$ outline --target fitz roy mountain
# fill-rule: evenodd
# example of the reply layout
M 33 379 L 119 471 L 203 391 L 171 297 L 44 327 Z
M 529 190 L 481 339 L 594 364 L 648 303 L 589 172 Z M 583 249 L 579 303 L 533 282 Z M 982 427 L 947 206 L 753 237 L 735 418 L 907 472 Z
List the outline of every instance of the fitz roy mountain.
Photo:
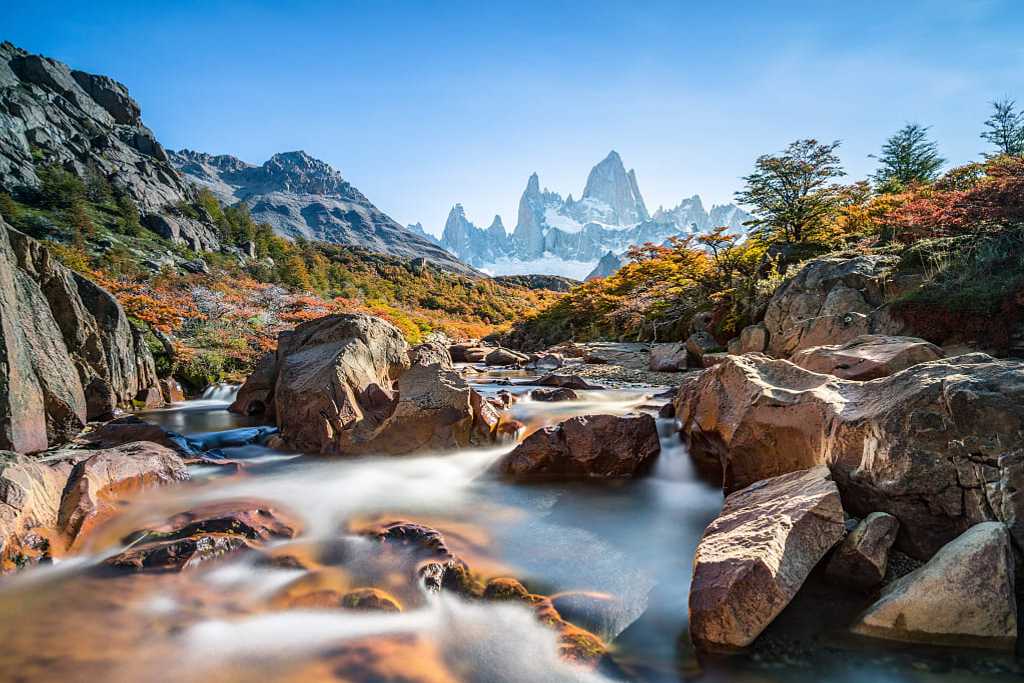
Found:
M 521 274 L 532 273 L 555 274 L 582 279 L 593 272 L 600 260 L 603 274 L 631 246 L 649 242 L 663 243 L 673 236 L 706 232 L 713 227 L 726 226 L 737 233 L 751 216 L 732 204 L 714 206 L 707 212 L 697 194 L 684 200 L 678 206 L 649 213 L 640 191 L 635 170 L 626 170 L 618 153 L 613 151 L 590 171 L 582 196 L 578 200 L 541 188 L 538 174 L 531 174 L 519 203 L 517 223 L 510 235 L 497 215 L 487 228 L 477 226 L 469 220 L 459 203 L 452 208 L 440 240 L 442 246 L 469 264 L 494 274 Z
M 403 227 L 370 202 L 360 191 L 344 179 L 341 173 L 326 163 L 300 151 L 275 154 L 262 165 L 252 165 L 230 155 L 215 155 L 185 149 L 168 152 L 170 160 L 180 174 L 197 186 L 207 188 L 225 204 L 246 203 L 255 221 L 269 223 L 279 234 L 360 247 L 404 258 L 423 258 L 449 271 L 472 274 L 473 270 L 421 233 Z

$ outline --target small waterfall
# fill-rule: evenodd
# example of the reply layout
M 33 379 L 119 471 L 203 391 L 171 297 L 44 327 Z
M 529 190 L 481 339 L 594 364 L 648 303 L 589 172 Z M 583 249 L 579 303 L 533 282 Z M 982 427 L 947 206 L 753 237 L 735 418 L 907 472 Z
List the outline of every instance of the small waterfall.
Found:
M 226 382 L 221 382 L 213 384 L 206 388 L 200 398 L 202 400 L 223 402 L 230 403 L 234 401 L 237 395 L 240 385 Z

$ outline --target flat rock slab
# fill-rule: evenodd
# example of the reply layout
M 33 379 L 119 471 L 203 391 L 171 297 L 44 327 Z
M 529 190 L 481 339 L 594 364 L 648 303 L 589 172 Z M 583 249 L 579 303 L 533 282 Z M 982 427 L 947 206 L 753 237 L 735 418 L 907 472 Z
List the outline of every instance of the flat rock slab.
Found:
M 1013 650 L 1017 637 L 1017 612 L 1014 588 L 1014 561 L 1008 532 L 1001 522 L 984 522 L 974 526 L 940 549 L 928 563 L 886 587 L 879 598 L 861 617 L 853 628 L 854 633 L 885 639 L 931 644 L 968 646 Z
M 794 354 L 791 359 L 794 364 L 810 371 L 834 375 L 847 380 L 866 381 L 888 376 L 917 364 L 933 361 L 941 358 L 943 354 L 940 348 L 922 339 L 911 337 L 876 335 L 861 335 L 846 343 L 807 348 Z
M 689 599 L 691 638 L 697 647 L 708 650 L 728 650 L 748 646 L 791 601 L 812 570 L 824 556 L 845 534 L 844 516 L 838 490 L 826 467 L 822 466 L 758 482 L 727 497 L 721 513 L 707 528 L 697 548 Z

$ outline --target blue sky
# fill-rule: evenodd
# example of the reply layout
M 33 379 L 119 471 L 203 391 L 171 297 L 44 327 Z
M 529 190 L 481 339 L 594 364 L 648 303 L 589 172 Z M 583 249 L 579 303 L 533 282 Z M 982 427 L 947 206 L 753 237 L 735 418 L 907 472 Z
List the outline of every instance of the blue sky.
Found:
M 615 148 L 635 171 L 650 209 L 699 192 L 708 203 L 728 201 L 758 154 L 779 150 L 796 137 L 843 140 L 842 158 L 853 177 L 872 170 L 871 152 L 907 120 L 929 124 L 950 162 L 974 160 L 984 147 L 978 136 L 991 99 L 1009 95 L 1024 103 L 1024 2 L 1013 0 L 961 0 L 954 2 L 568 2 L 215 2 L 8 2 L 0 37 L 85 70 L 110 75 L 125 83 L 143 108 L 143 118 L 166 146 L 232 154 L 259 163 L 275 152 L 302 149 L 333 164 L 379 206 L 403 223 L 418 221 L 439 232 L 451 205 L 460 201 L 473 221 L 486 224 L 498 212 L 510 229 L 529 173 L 538 171 L 543 186 L 579 196 L 590 167 Z

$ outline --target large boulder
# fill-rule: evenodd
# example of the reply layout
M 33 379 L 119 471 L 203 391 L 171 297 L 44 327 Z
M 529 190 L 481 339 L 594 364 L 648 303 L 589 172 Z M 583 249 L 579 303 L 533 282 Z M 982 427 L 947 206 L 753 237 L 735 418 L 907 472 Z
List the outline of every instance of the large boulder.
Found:
M 474 427 L 477 414 L 484 423 L 493 410 L 485 401 L 472 399 L 474 392 L 463 377 L 455 370 L 438 363 L 428 365 L 417 364 L 401 374 L 396 384 L 397 400 L 392 413 L 381 421 L 377 428 L 350 442 L 346 452 L 394 454 L 402 454 L 425 450 L 446 451 L 464 447 L 481 442 Z
M 825 463 L 830 467 L 848 510 L 861 516 L 882 510 L 900 519 L 899 548 L 919 559 L 927 559 L 940 547 L 979 521 L 998 520 L 1008 524 L 1017 546 L 1024 548 L 1024 454 L 1020 446 L 1024 432 L 1024 362 L 994 359 L 984 354 L 972 354 L 923 363 L 870 383 L 845 380 L 804 370 L 789 362 L 755 354 L 731 357 L 682 387 L 676 401 L 676 416 L 694 457 L 721 463 L 725 490 L 732 491 L 763 479 Z
M 337 314 L 310 321 L 279 335 L 277 352 L 273 359 L 264 359 L 251 379 L 244 384 L 231 410 L 256 414 L 261 404 L 267 411 L 267 401 L 273 400 L 272 413 L 284 439 L 297 450 L 330 454 L 348 453 L 382 424 L 396 406 L 392 384 L 410 364 L 407 345 L 398 329 L 382 319 L 362 314 Z
M 870 589 L 881 583 L 886 574 L 890 549 L 895 541 L 899 527 L 899 521 L 894 517 L 886 513 L 877 512 L 869 515 L 856 526 L 846 537 L 829 560 L 825 571 L 829 579 L 839 584 L 856 589 Z
M 148 489 L 190 479 L 185 463 L 179 455 L 166 447 L 147 442 L 133 442 L 118 447 L 96 451 L 58 451 L 49 456 L 55 460 L 65 459 L 75 463 L 68 477 L 61 500 L 57 526 L 71 544 L 75 542 L 103 515 L 113 510 L 118 499 Z
M 853 628 L 855 633 L 887 639 L 932 644 L 983 647 L 1012 650 L 1017 640 L 1017 612 L 1014 581 L 1014 559 L 1009 536 L 1004 525 L 997 522 L 986 522 L 974 526 L 940 549 L 927 564 L 887 586 L 879 598 L 859 619 Z
M 494 441 L 499 419 L 497 411 L 472 390 L 453 365 L 447 345 L 432 341 L 409 350 L 399 330 L 383 319 L 361 314 L 338 314 L 311 321 L 280 335 L 276 354 L 264 358 L 240 390 L 231 410 L 245 414 L 260 414 L 275 419 L 285 443 L 299 450 L 333 455 L 374 453 L 402 454 L 425 450 L 448 450 Z
M 685 343 L 685 348 L 694 365 L 699 366 L 703 366 L 703 360 L 706 355 L 712 354 L 723 350 L 721 346 L 713 336 L 708 331 L 696 331 L 688 337 Z
M 703 649 L 732 649 L 748 646 L 790 602 L 815 566 L 845 534 L 844 515 L 838 490 L 824 466 L 759 482 L 728 496 L 720 514 L 707 528 L 697 548 L 689 599 L 690 634 L 694 644 Z
M 651 465 L 660 448 L 655 419 L 647 414 L 621 416 L 605 415 L 577 416 L 555 425 L 536 430 L 498 463 L 498 469 L 502 474 L 517 479 L 611 479 L 632 477 L 644 473 Z
M 770 299 L 764 318 L 764 326 L 768 334 L 767 351 L 776 356 L 788 356 L 799 349 L 817 345 L 841 343 L 870 331 L 869 315 L 884 303 L 887 283 L 898 262 L 898 257 L 873 255 L 850 258 L 827 257 L 811 260 L 780 287 Z
M 940 348 L 922 339 L 911 337 L 876 335 L 860 335 L 846 343 L 806 348 L 794 354 L 790 361 L 804 369 L 852 380 L 865 381 L 887 376 L 917 364 L 940 359 L 943 354 Z
M 142 392 L 152 388 L 159 392 L 153 358 L 140 334 L 132 326 L 115 298 L 96 284 L 60 264 L 42 245 L 0 221 L 0 364 L 5 368 L 0 381 L 0 448 L 30 453 L 67 440 L 81 429 L 85 421 L 109 416 L 118 406 L 127 406 Z

